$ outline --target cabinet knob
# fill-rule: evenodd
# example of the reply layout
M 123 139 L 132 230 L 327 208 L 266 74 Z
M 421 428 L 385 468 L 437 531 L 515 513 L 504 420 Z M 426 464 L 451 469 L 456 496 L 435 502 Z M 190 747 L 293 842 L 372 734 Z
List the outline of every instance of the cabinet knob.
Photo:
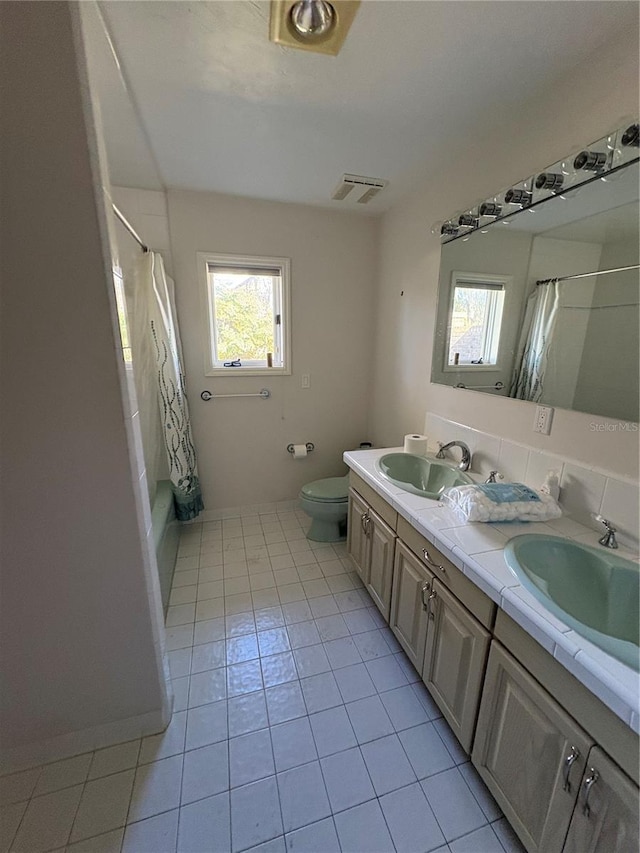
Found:
M 576 747 L 572 746 L 569 754 L 564 761 L 563 776 L 564 781 L 563 788 L 564 791 L 571 792 L 570 772 L 573 765 L 578 758 L 580 754 Z
M 598 780 L 599 778 L 599 772 L 593 768 L 589 768 L 589 773 L 584 782 L 582 787 L 583 797 L 582 812 L 585 817 L 589 818 L 591 813 L 590 807 L 588 802 L 591 789 Z
M 445 567 L 436 563 L 432 558 L 427 549 L 423 547 L 423 554 L 425 562 L 431 567 L 437 569 L 443 573 L 447 572 L 446 571 Z

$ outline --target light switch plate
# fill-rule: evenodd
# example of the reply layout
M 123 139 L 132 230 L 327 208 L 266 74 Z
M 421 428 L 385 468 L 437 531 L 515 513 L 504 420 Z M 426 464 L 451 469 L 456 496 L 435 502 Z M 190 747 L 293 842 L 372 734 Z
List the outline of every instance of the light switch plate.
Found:
M 310 388 L 310 375 L 308 374 L 303 374 L 302 377 L 301 386 L 304 390 Z

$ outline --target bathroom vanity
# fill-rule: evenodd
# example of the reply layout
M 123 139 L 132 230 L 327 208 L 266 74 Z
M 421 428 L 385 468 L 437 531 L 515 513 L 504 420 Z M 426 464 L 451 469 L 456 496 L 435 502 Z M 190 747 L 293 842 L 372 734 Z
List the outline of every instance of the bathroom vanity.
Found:
M 412 495 L 381 478 L 375 463 L 388 450 L 349 452 L 343 456 L 350 469 L 348 552 L 364 584 L 466 752 L 528 851 L 539 853 L 632 853 L 638 850 L 638 794 L 637 673 L 611 658 L 611 668 L 620 678 L 600 681 L 576 662 L 566 626 L 550 614 L 548 620 L 530 602 L 504 561 L 500 541 L 487 525 L 463 525 L 439 502 Z M 475 558 L 464 549 L 478 553 L 478 536 L 483 559 Z M 535 533 L 536 523 L 526 527 Z

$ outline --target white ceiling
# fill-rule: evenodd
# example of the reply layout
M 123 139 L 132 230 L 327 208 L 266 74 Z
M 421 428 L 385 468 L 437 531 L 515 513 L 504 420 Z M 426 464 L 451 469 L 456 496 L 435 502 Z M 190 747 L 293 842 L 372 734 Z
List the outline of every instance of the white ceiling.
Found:
M 638 5 L 634 2 L 495 0 L 363 0 L 341 53 L 335 58 L 279 46 L 268 41 L 269 3 L 250 0 L 178 2 L 106 2 L 99 3 L 126 80 L 158 167 L 160 180 L 165 187 L 215 191 L 253 197 L 316 204 L 379 214 L 423 179 L 452 141 L 502 119 L 586 57 L 638 23 Z M 105 125 L 113 183 L 144 187 L 154 182 L 140 165 L 139 150 L 128 155 L 117 107 L 104 105 Z M 332 202 L 329 196 L 344 171 L 390 180 L 390 186 L 365 207 L 350 201 Z M 104 86 L 103 98 L 114 100 L 116 87 Z

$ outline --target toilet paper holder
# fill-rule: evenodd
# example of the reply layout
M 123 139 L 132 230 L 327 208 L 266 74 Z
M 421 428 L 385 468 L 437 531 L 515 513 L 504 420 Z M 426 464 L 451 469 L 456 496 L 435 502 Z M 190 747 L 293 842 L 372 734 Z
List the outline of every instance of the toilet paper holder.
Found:
M 307 442 L 305 446 L 308 453 L 314 450 L 315 448 L 314 444 L 310 442 Z M 294 452 L 294 445 L 295 444 L 291 443 L 287 445 L 287 452 L 291 453 L 292 455 Z

